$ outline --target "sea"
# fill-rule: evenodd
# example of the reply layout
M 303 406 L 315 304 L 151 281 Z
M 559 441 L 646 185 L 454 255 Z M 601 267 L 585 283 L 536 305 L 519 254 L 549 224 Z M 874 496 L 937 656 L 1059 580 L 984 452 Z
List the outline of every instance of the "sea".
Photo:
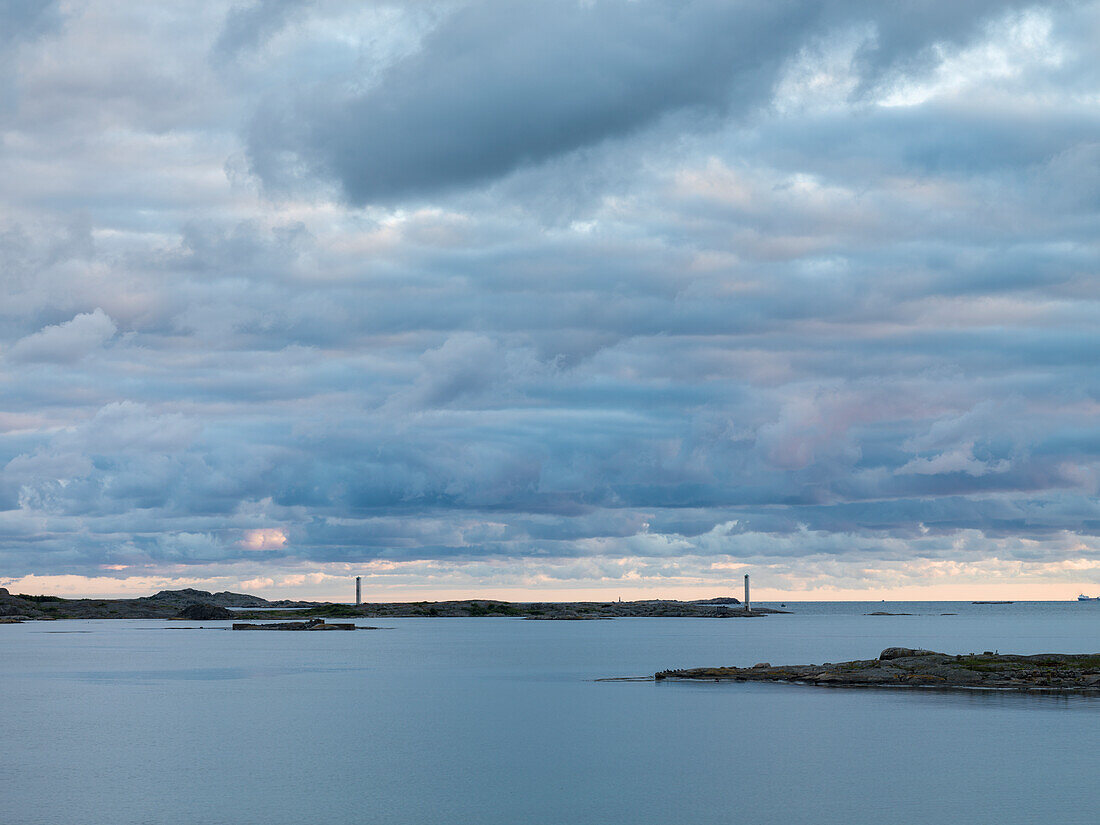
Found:
M 527 823 L 756 823 L 1094 823 L 1100 809 L 1100 697 L 1006 692 L 828 688 L 799 685 L 600 680 L 693 666 L 823 663 L 874 657 L 887 646 L 923 647 L 945 652 L 1100 652 L 1100 602 L 1023 602 L 985 605 L 949 602 L 788 603 L 791 614 L 748 619 L 635 618 L 586 621 L 532 621 L 504 617 L 361 620 L 381 630 L 319 633 L 231 632 L 227 623 L 112 620 L 38 622 L 0 626 L 0 823 L 6 825 L 329 825 L 333 823 L 516 825 Z

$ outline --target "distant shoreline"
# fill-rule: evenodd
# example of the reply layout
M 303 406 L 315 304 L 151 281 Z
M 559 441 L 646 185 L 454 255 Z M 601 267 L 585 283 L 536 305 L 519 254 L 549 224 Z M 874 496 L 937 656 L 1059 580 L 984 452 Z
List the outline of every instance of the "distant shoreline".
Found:
M 307 617 L 333 618 L 466 617 L 510 617 L 534 620 L 585 620 L 640 617 L 751 618 L 789 611 L 757 607 L 747 611 L 737 598 L 718 597 L 693 601 L 662 600 L 563 602 L 510 602 L 488 599 L 350 604 L 320 602 L 270 601 L 256 596 L 226 592 L 216 593 L 190 589 L 160 592 L 152 596 L 132 599 L 68 599 L 52 596 L 22 596 L 0 588 L 0 619 L 15 620 L 85 619 L 180 619 L 203 620 L 300 618 Z

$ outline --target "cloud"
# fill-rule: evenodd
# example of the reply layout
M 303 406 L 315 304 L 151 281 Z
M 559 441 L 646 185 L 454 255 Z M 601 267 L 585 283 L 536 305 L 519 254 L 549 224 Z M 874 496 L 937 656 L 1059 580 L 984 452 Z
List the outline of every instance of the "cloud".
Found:
M 931 458 L 915 458 L 895 471 L 899 474 L 911 473 L 929 475 L 963 472 L 972 476 L 980 476 L 992 472 L 1002 472 L 1008 469 L 1010 464 L 1006 459 L 993 462 L 978 460 L 973 454 L 973 444 L 968 447 L 941 453 Z
M 17 85 L 11 81 L 18 65 L 19 52 L 21 47 L 32 43 L 42 37 L 56 31 L 62 21 L 61 5 L 55 0 L 9 0 L 0 7 L 0 124 L 4 123 L 4 116 L 18 104 Z
M 143 404 L 131 401 L 111 402 L 98 410 L 92 419 L 79 427 L 69 436 L 60 436 L 57 440 L 62 443 L 72 442 L 92 452 L 103 455 L 115 455 L 131 452 L 175 452 L 184 449 L 191 443 L 199 428 L 194 422 L 177 413 L 156 414 Z
M 58 13 L 57 3 L 37 0 L 10 0 L 0 10 L 0 48 L 15 42 L 32 39 L 50 30 L 56 25 Z
M 220 61 L 231 58 L 239 52 L 254 48 L 286 26 L 293 17 L 304 12 L 312 4 L 307 0 L 257 0 L 255 2 L 234 6 L 226 16 L 224 27 L 213 47 L 214 56 Z
M 15 342 L 6 353 L 7 359 L 18 362 L 73 363 L 86 357 L 112 339 L 118 330 L 116 324 L 102 309 L 96 308 L 93 312 L 78 314 L 72 320 L 56 325 L 48 326 L 33 334 Z
M 249 550 L 263 550 L 280 549 L 284 547 L 288 540 L 284 532 L 278 528 L 257 528 L 247 532 L 239 543 L 243 548 Z
M 510 349 L 483 335 L 462 332 L 452 335 L 437 348 L 428 350 L 419 357 L 420 375 L 409 391 L 392 398 L 393 403 L 410 405 L 414 408 L 444 407 L 456 402 L 475 403 L 478 398 L 491 398 L 493 404 L 499 404 L 501 400 L 516 383 L 535 378 L 544 369 L 533 355 L 518 348 Z

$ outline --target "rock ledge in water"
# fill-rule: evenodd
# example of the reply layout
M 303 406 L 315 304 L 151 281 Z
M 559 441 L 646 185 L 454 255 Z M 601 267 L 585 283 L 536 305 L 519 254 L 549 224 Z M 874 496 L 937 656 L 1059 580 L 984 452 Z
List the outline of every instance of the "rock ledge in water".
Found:
M 1058 654 L 1018 655 L 993 653 L 954 655 L 916 649 L 894 647 L 885 649 L 878 659 L 809 665 L 701 668 L 662 671 L 654 675 L 656 680 L 675 679 L 792 682 L 831 686 L 973 688 L 1050 691 L 1066 692 L 1071 691 L 1100 692 L 1100 654 Z
M 300 631 L 357 630 L 356 624 L 350 623 L 327 624 L 323 619 L 313 619 L 305 622 L 284 622 L 257 624 L 245 623 L 236 623 L 232 625 L 232 630 Z M 367 630 L 376 628 L 363 628 Z

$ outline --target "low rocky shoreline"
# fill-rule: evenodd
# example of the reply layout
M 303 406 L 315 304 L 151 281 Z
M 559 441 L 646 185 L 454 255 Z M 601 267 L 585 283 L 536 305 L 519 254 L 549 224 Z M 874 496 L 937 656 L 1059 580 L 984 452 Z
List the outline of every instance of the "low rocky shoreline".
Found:
M 654 677 L 658 681 L 672 679 L 728 681 L 785 682 L 836 687 L 920 687 L 1100 693 L 1100 654 L 1060 654 L 1014 655 L 988 651 L 981 654 L 954 655 L 925 650 L 895 647 L 884 650 L 877 659 L 809 665 L 774 666 L 769 663 L 760 663 L 749 668 L 728 667 L 667 670 L 656 673 Z
M 317 603 L 286 601 L 272 602 L 259 597 L 228 592 L 213 593 L 188 588 L 174 591 L 161 591 L 151 596 L 128 599 L 68 599 L 56 596 L 12 594 L 0 587 L 0 617 L 19 620 L 79 619 L 158 619 L 181 618 L 205 620 L 221 619 L 241 616 L 241 612 L 230 612 L 230 607 L 239 610 L 251 608 L 309 608 Z
M 271 601 L 251 595 L 226 592 L 213 593 L 191 589 L 163 591 L 151 596 L 131 599 L 65 599 L 60 597 L 14 595 L 0 587 L 0 618 L 10 621 L 61 619 L 182 619 L 206 621 L 236 619 L 385 618 L 412 617 L 511 617 L 535 620 L 576 620 L 639 617 L 750 618 L 788 611 L 757 607 L 747 610 L 736 597 L 720 597 L 693 601 L 655 600 L 597 602 L 509 602 L 481 599 L 429 602 L 344 604 L 315 602 Z

